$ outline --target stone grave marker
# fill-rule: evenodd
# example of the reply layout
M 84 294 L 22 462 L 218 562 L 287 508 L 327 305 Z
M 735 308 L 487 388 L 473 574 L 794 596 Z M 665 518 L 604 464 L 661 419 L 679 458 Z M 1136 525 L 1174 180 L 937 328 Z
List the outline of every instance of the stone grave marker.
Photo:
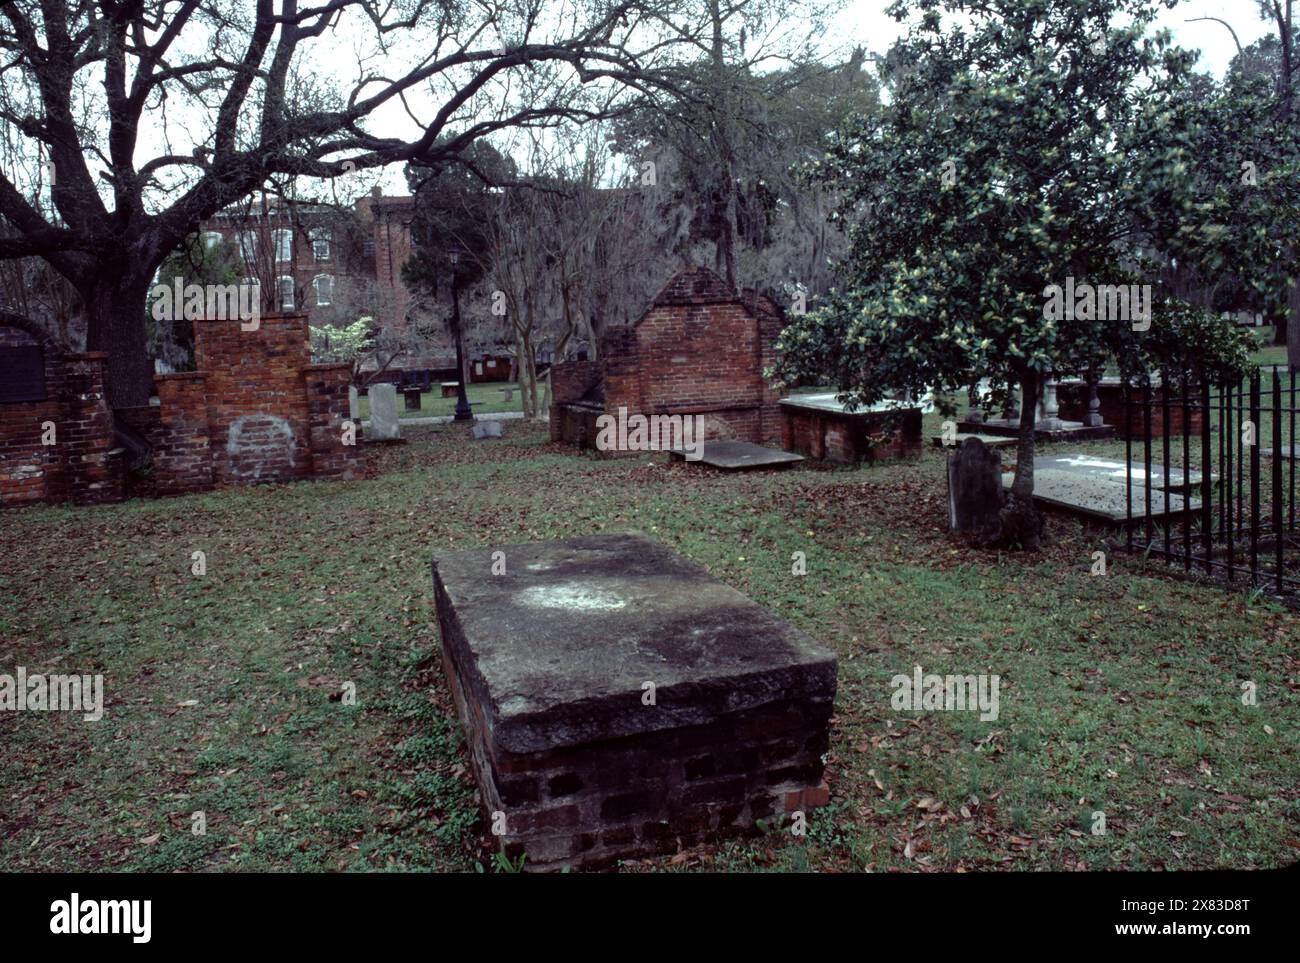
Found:
M 349 386 L 348 393 L 349 419 L 355 424 L 360 424 L 360 417 L 359 394 L 356 386 Z
M 989 448 L 979 438 L 968 437 L 948 457 L 948 470 L 950 529 L 959 532 L 971 532 L 983 530 L 995 520 L 1002 506 L 1001 461 L 998 452 Z
M 472 430 L 474 439 L 477 440 L 502 437 L 502 424 L 498 421 L 485 421 L 474 424 Z
M 444 667 L 469 744 L 469 755 L 497 844 L 509 859 L 526 853 L 524 870 L 608 866 L 619 859 L 662 852 L 751 829 L 756 822 L 826 804 L 830 793 L 821 779 L 836 688 L 837 662 L 833 652 L 666 547 L 640 534 L 610 534 L 556 541 L 494 546 L 435 555 L 433 577 Z
M 400 437 L 400 424 L 397 406 L 395 386 L 387 383 L 371 385 L 369 392 L 370 406 L 370 425 L 368 436 L 375 440 L 392 440 Z

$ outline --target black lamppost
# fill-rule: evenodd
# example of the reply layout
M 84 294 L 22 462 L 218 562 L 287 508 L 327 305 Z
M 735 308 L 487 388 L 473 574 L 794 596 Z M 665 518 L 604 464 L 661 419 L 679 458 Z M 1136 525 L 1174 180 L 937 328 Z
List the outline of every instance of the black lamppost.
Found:
M 457 402 L 455 408 L 454 421 L 473 420 L 473 411 L 467 397 L 464 375 L 463 338 L 459 308 L 459 278 L 458 271 L 459 251 L 453 249 L 449 254 L 452 271 L 452 327 L 456 345 L 457 381 Z

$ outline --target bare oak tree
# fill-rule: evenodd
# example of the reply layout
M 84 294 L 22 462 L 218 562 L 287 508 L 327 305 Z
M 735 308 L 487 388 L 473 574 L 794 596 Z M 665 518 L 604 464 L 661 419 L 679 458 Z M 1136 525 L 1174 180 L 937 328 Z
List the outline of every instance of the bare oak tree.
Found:
M 213 0 L 11 0 L 0 8 L 0 222 L 0 259 L 41 256 L 77 290 L 85 314 L 87 348 L 108 351 L 108 389 L 114 406 L 147 402 L 150 380 L 144 317 L 148 289 L 157 266 L 207 218 L 277 177 L 330 178 L 418 157 L 427 162 L 457 154 L 477 139 L 506 128 L 533 127 L 604 117 L 625 93 L 671 79 L 674 51 L 692 31 L 682 0 L 320 0 Z

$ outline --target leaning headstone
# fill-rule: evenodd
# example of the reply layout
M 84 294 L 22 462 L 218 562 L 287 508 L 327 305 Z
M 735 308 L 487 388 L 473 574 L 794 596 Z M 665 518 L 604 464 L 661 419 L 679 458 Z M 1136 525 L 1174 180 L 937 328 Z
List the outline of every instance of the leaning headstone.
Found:
M 359 423 L 360 419 L 360 410 L 358 389 L 354 386 L 349 386 L 348 393 L 349 419 L 355 424 Z
M 478 440 L 490 438 L 498 438 L 502 437 L 502 426 L 500 422 L 496 421 L 487 421 L 474 424 L 472 431 L 474 439 Z
M 983 530 L 997 518 L 1002 504 L 1001 461 L 997 451 L 989 448 L 979 439 L 971 437 L 964 440 L 957 450 L 948 456 L 950 527 L 955 532 L 969 532 Z
M 388 440 L 397 439 L 400 435 L 400 428 L 396 397 L 396 389 L 393 384 L 373 384 L 369 389 L 370 409 L 370 422 L 369 437 L 375 440 Z

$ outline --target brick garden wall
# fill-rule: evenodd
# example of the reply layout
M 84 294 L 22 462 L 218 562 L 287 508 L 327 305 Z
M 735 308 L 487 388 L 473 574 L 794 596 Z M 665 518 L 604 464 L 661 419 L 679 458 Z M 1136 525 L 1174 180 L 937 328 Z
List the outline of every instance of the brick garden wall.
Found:
M 80 503 L 118 500 L 125 494 L 145 496 L 168 495 L 234 485 L 316 478 L 345 480 L 361 477 L 363 459 L 359 446 L 343 444 L 351 370 L 348 364 L 310 364 L 306 315 L 263 316 L 256 331 L 243 331 L 239 321 L 195 321 L 196 372 L 157 375 L 155 381 L 159 404 L 109 411 L 103 385 L 104 354 L 61 355 L 51 344 L 44 347 L 46 400 L 0 403 L 0 505 L 71 500 Z M 124 453 L 114 455 L 114 420 L 144 438 L 151 447 L 150 469 L 138 476 L 127 474 Z M 0 345 L 36 343 L 32 336 L 13 328 L 0 328 Z M 57 444 L 42 445 L 42 424 L 55 424 Z
M 310 478 L 345 479 L 360 477 L 360 448 L 343 443 L 351 370 L 348 364 L 310 364 L 307 318 L 301 314 L 263 316 L 256 330 L 245 331 L 238 320 L 195 322 L 196 372 L 156 376 L 161 413 L 155 443 L 153 482 L 158 495 L 230 485 L 291 481 Z
M 105 353 L 67 354 L 35 332 L 4 325 L 0 330 L 0 347 L 41 348 L 44 400 L 0 401 L 0 505 L 72 501 L 83 503 L 111 502 L 122 498 L 120 468 L 112 451 L 112 418 L 104 391 Z M 53 426 L 53 444 L 45 444 L 47 423 Z

